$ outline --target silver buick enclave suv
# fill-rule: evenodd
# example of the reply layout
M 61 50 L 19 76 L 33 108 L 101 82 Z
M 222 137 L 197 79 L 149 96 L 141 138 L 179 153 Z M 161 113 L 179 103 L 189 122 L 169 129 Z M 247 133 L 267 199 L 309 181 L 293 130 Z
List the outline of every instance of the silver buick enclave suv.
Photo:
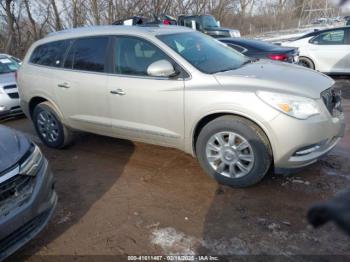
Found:
M 345 126 L 340 97 L 333 89 L 333 80 L 322 74 L 294 65 L 270 61 L 253 61 L 206 35 L 181 27 L 161 27 L 104 26 L 76 29 L 55 33 L 35 43 L 29 50 L 18 73 L 18 81 L 22 110 L 32 119 L 39 136 L 48 147 L 61 148 L 71 142 L 72 130 L 79 130 L 177 148 L 195 156 L 204 170 L 211 176 L 221 183 L 239 187 L 248 186 L 260 181 L 271 167 L 278 171 L 284 171 L 309 165 L 335 146 L 344 132 Z

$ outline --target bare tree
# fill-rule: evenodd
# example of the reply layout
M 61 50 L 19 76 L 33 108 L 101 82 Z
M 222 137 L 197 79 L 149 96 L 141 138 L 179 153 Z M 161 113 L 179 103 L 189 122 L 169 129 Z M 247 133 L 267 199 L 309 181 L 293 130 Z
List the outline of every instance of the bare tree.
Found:
M 219 20 L 223 26 L 239 29 L 243 35 L 273 30 L 295 27 L 302 24 L 304 10 L 309 8 L 311 1 L 303 0 L 180 0 L 57 0 L 0 0 L 0 44 L 0 52 L 4 51 L 21 57 L 32 42 L 52 31 L 57 31 L 66 28 L 72 28 L 89 25 L 97 25 L 110 24 L 119 19 L 123 19 L 135 15 L 143 15 L 148 16 L 166 14 L 176 17 L 181 14 L 212 14 Z
M 98 0 L 90 0 L 91 11 L 93 19 L 93 24 L 98 25 L 102 24 L 101 23 L 100 16 L 100 11 L 99 7 Z
M 30 21 L 33 33 L 34 40 L 37 40 L 38 39 L 38 35 L 37 31 L 36 22 L 33 18 L 31 12 L 28 0 L 23 0 L 24 2 L 25 7 L 28 17 L 29 21 Z
M 16 44 L 15 22 L 15 17 L 13 13 L 14 6 L 14 0 L 4 0 L 6 1 L 1 1 L 1 5 L 4 10 L 5 10 L 7 23 L 8 29 L 8 36 L 7 41 L 5 47 L 5 52 L 8 53 L 12 53 L 12 50 L 15 48 Z
M 54 14 L 55 26 L 55 30 L 57 31 L 62 30 L 62 25 L 59 12 L 58 11 L 58 10 L 55 0 L 51 0 L 51 2 Z

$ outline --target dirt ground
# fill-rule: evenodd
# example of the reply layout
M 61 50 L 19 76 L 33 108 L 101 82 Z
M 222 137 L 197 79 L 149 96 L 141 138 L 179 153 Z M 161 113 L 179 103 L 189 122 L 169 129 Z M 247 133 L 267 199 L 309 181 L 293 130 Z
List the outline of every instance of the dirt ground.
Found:
M 46 148 L 38 139 L 29 120 L 23 118 L 8 121 L 3 124 L 13 127 L 26 133 L 39 144 L 51 164 L 57 182 L 56 187 L 59 198 L 58 206 L 53 218 L 45 230 L 9 260 L 17 260 L 23 258 L 34 260 L 50 255 L 172 255 L 180 254 L 243 255 L 247 254 L 284 255 L 346 255 L 350 255 L 349 238 L 331 223 L 316 231 L 306 223 L 306 211 L 311 204 L 327 199 L 350 186 L 350 132 L 348 128 L 346 135 L 335 149 L 316 164 L 299 173 L 289 176 L 268 175 L 258 186 L 246 189 L 233 189 L 219 185 L 206 176 L 197 163 L 191 156 L 177 150 L 89 134 L 82 134 L 78 136 L 74 145 L 67 149 L 59 151 Z M 347 113 L 347 120 L 350 124 L 350 80 L 337 80 L 338 86 L 343 89 L 344 101 L 344 109 Z

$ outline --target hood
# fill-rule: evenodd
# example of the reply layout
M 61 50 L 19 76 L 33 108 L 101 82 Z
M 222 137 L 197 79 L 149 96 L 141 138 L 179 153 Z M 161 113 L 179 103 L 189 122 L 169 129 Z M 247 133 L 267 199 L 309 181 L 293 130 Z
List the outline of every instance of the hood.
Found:
M 0 85 L 5 84 L 14 84 L 16 83 L 15 74 L 16 73 L 8 73 L 4 74 L 0 74 Z
M 0 126 L 0 177 L 2 172 L 16 164 L 24 155 L 30 148 L 31 142 L 22 134 L 14 130 L 1 125 Z
M 236 70 L 232 70 L 215 74 L 216 79 L 222 86 L 227 87 L 233 84 L 242 88 L 242 91 L 247 90 L 252 91 L 263 90 L 267 91 L 289 93 L 297 95 L 316 99 L 320 97 L 320 93 L 326 89 L 330 88 L 334 84 L 334 80 L 327 76 L 316 71 L 299 66 L 287 63 L 278 62 L 270 60 L 260 60 L 260 61 L 244 65 Z

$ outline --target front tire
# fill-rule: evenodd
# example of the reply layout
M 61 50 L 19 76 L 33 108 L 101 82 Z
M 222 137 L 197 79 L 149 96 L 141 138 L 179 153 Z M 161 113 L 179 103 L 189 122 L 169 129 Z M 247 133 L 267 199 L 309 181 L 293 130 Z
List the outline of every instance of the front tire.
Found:
M 33 113 L 32 119 L 37 133 L 42 142 L 47 146 L 53 148 L 59 149 L 63 148 L 67 146 L 71 143 L 73 135 L 71 130 L 64 126 L 61 121 L 50 102 L 42 102 L 35 107 Z
M 196 151 L 198 160 L 201 166 L 209 176 L 215 179 L 218 183 L 235 187 L 247 187 L 255 184 L 262 180 L 271 166 L 272 156 L 270 145 L 266 136 L 262 130 L 249 120 L 240 117 L 232 116 L 222 116 L 210 122 L 201 130 L 196 143 Z

